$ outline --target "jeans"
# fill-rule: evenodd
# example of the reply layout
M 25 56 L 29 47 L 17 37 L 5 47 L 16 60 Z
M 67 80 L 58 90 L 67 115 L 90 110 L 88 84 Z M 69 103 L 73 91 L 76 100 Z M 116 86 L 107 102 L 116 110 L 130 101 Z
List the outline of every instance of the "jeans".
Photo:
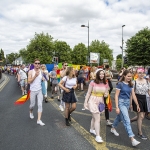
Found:
M 119 99 L 118 102 L 119 107 L 120 111 L 120 112 L 115 119 L 113 124 L 112 127 L 116 128 L 119 122 L 123 121 L 123 126 L 124 124 L 125 129 L 128 134 L 129 137 L 134 137 L 134 135 L 131 128 L 129 114 L 128 115 L 128 111 L 130 104 L 130 99 Z

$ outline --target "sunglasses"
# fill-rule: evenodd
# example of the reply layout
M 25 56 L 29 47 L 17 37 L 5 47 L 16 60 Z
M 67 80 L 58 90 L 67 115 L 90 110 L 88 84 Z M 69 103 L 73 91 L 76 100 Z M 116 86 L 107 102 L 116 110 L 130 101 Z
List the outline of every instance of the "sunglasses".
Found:
M 37 64 L 40 65 L 40 63 L 35 63 L 37 66 Z
M 69 65 L 64 65 L 67 66 Z

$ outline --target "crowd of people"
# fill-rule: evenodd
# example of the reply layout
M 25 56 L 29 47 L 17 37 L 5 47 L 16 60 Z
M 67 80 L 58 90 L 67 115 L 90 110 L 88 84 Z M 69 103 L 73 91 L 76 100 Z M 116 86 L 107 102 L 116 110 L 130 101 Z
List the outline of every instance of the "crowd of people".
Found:
M 29 86 L 30 92 L 30 107 L 29 105 L 30 113 L 30 118 L 33 119 L 34 117 L 33 110 L 37 97 L 38 111 L 38 115 L 37 124 L 44 126 L 44 124 L 41 119 L 43 109 L 42 106 L 43 101 L 48 102 L 47 95 L 47 87 L 50 80 L 51 92 L 51 98 L 54 99 L 54 93 L 57 97 L 57 100 L 61 102 L 59 106 L 61 111 L 64 111 L 65 115 L 65 122 L 66 126 L 70 126 L 71 119 L 71 115 L 76 108 L 76 104 L 78 100 L 75 91 L 76 88 L 79 91 L 84 91 L 84 86 L 86 82 L 87 77 L 89 77 L 88 85 L 88 89 L 85 93 L 84 109 L 88 109 L 92 115 L 89 133 L 96 135 L 95 139 L 98 143 L 102 143 L 104 141 L 100 135 L 100 114 L 104 112 L 105 113 L 106 125 L 112 126 L 110 132 L 116 136 L 120 136 L 116 129 L 118 125 L 121 120 L 123 124 L 128 135 L 131 141 L 133 147 L 141 143 L 134 138 L 135 136 L 132 130 L 132 122 L 137 121 L 138 132 L 137 136 L 143 140 L 147 140 L 147 136 L 143 135 L 142 128 L 142 122 L 145 116 L 149 119 L 148 115 L 150 111 L 150 68 L 145 71 L 145 69 L 141 67 L 137 68 L 135 72 L 130 68 L 127 69 L 123 68 L 121 69 L 116 87 L 115 97 L 116 117 L 112 123 L 109 119 L 109 112 L 106 100 L 111 93 L 113 89 L 112 81 L 113 75 L 110 70 L 109 65 L 106 65 L 105 68 L 96 68 L 95 66 L 91 67 L 89 73 L 84 70 L 84 66 L 80 66 L 80 70 L 76 70 L 72 67 L 68 66 L 67 62 L 62 63 L 62 69 L 59 69 L 56 64 L 52 71 L 48 72 L 45 64 L 41 64 L 39 59 L 35 59 L 33 63 L 34 67 L 31 70 L 23 65 L 19 66 L 14 73 L 15 74 L 23 95 L 27 94 L 27 90 Z M 135 117 L 130 119 L 129 112 L 128 114 L 129 109 L 134 111 L 138 114 Z M 43 88 L 42 83 L 44 83 L 46 93 L 43 93 Z M 57 75 L 59 70 L 60 77 L 59 79 Z

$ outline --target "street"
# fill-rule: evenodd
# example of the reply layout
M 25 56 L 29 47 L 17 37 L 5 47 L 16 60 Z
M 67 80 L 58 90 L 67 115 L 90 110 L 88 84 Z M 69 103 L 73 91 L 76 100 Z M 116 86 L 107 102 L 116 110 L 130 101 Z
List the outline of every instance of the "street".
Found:
M 137 147 L 133 148 L 122 123 L 118 126 L 117 130 L 120 134 L 119 137 L 114 136 L 110 131 L 110 127 L 106 125 L 105 117 L 103 113 L 101 116 L 101 121 L 100 134 L 104 140 L 104 144 L 99 144 L 95 141 L 95 137 L 89 133 L 90 128 L 91 114 L 88 110 L 82 110 L 84 101 L 84 95 L 86 91 L 81 92 L 76 91 L 77 96 L 79 100 L 77 103 L 77 108 L 72 114 L 72 123 L 70 127 L 65 126 L 65 122 L 64 113 L 60 111 L 59 106 L 58 108 L 60 102 L 58 102 L 56 96 L 55 99 L 51 99 L 51 93 L 49 88 L 48 91 L 48 99 L 49 103 L 43 103 L 43 111 L 42 120 L 46 125 L 42 127 L 36 124 L 37 112 L 37 107 L 35 107 L 34 112 L 35 117 L 32 121 L 29 117 L 29 101 L 23 105 L 17 106 L 14 105 L 14 102 L 21 97 L 21 91 L 17 84 L 15 77 L 9 75 L 7 79 L 8 83 L 4 86 L 0 88 L 0 121 L 1 119 L 0 128 L 0 149 L 3 150 L 95 150 L 133 150 L 137 149 L 142 150 L 150 150 L 150 131 L 149 129 L 150 121 L 144 118 L 143 127 L 143 133 L 149 138 L 146 141 L 142 140 L 137 137 L 137 126 L 136 122 L 132 123 L 132 128 L 136 139 L 142 143 Z M 113 108 L 113 110 L 110 114 L 110 120 L 113 121 L 116 116 L 115 109 Z M 113 103 L 113 107 L 115 106 L 114 102 L 115 86 L 116 82 L 113 82 L 114 89 L 112 92 L 111 96 Z M 131 118 L 136 115 L 134 112 L 129 112 Z

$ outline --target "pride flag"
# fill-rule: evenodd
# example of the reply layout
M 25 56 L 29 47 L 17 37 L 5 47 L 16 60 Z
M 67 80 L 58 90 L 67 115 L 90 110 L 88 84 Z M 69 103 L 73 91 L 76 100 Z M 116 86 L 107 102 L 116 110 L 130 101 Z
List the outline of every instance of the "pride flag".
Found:
M 112 103 L 111 99 L 110 94 L 109 94 L 106 100 L 106 103 L 109 111 L 111 112 L 112 110 Z
M 57 73 L 57 79 L 59 83 L 60 81 L 60 69 L 58 69 L 56 73 Z
M 20 98 L 13 104 L 18 105 L 19 105 L 23 104 L 30 99 L 30 89 L 27 94 L 28 95 L 25 95 Z

